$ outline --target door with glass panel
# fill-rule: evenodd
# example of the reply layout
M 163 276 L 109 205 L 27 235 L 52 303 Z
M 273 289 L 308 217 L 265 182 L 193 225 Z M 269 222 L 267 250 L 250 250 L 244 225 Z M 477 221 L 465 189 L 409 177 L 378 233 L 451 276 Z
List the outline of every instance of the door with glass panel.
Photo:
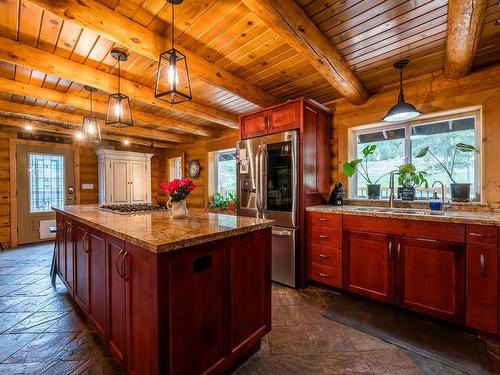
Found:
M 76 195 L 75 191 L 74 158 L 74 153 L 73 149 L 56 145 L 46 146 L 42 145 L 21 144 L 17 145 L 17 194 L 18 244 L 30 243 L 47 240 L 54 236 L 49 233 L 49 226 L 55 226 L 55 214 L 51 207 L 75 204 Z

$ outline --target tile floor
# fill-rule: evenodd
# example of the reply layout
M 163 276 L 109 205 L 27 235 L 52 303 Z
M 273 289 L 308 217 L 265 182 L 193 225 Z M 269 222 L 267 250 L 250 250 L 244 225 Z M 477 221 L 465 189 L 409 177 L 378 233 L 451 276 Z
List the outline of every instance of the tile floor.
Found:
M 53 245 L 49 244 L 22 247 L 0 253 L 0 374 L 121 374 L 121 370 L 97 335 L 80 315 L 78 308 L 70 299 L 63 284 L 58 282 L 56 288 L 51 287 L 49 273 Z M 264 339 L 260 350 L 236 370 L 236 374 L 394 374 L 402 375 L 419 374 L 460 374 L 460 372 L 397 347 L 343 325 L 333 322 L 322 317 L 323 310 L 335 296 L 334 292 L 312 287 L 298 291 L 275 285 L 273 289 L 273 331 Z M 496 352 L 500 359 L 500 349 L 496 348 Z

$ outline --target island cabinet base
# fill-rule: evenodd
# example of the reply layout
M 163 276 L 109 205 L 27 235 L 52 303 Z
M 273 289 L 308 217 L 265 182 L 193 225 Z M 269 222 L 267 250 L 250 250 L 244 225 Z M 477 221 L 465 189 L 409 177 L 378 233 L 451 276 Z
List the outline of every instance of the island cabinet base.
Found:
M 69 291 L 122 365 L 128 374 L 198 374 L 229 373 L 260 347 L 260 339 L 271 329 L 271 232 L 270 228 L 181 249 L 159 253 L 147 250 L 85 225 L 74 219 L 56 220 L 61 226 L 57 233 L 58 254 L 77 260 L 72 273 L 66 268 L 58 268 L 59 275 L 67 285 L 77 285 Z M 65 225 L 78 229 L 68 231 Z M 67 280 L 68 274 L 74 280 Z

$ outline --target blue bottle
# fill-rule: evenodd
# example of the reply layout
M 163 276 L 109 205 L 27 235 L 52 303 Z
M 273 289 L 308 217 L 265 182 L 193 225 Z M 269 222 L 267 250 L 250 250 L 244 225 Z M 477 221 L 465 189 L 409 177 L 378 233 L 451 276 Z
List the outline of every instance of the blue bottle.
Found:
M 440 199 L 438 198 L 437 193 L 438 192 L 434 192 L 432 197 L 429 202 L 429 208 L 432 210 L 437 211 L 441 211 L 442 209 L 442 203 Z

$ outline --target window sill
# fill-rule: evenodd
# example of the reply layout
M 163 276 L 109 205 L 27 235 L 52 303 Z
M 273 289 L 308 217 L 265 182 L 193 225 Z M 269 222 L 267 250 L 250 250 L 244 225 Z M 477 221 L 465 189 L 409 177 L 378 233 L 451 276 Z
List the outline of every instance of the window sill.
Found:
M 475 201 L 467 202 L 457 202 L 445 201 L 445 209 L 453 211 L 489 211 L 492 207 L 485 203 Z M 383 205 L 385 206 L 389 204 L 389 198 L 383 198 L 375 200 L 364 198 L 348 198 L 344 200 L 344 204 L 348 205 L 371 206 L 379 206 Z M 408 208 L 425 209 L 429 207 L 429 201 L 427 200 L 404 201 L 396 198 L 395 203 L 395 208 Z

